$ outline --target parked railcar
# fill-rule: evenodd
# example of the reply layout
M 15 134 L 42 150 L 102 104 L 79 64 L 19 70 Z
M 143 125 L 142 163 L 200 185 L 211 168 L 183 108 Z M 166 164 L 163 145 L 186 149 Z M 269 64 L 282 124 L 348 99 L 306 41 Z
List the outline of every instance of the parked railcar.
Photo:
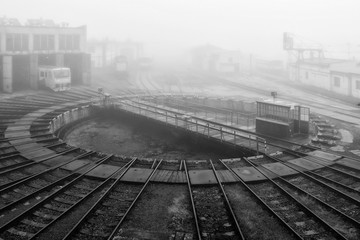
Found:
M 50 89 L 57 92 L 60 91 L 65 91 L 70 89 L 71 87 L 71 73 L 70 68 L 65 67 L 47 66 L 39 66 L 39 85 L 40 87 Z

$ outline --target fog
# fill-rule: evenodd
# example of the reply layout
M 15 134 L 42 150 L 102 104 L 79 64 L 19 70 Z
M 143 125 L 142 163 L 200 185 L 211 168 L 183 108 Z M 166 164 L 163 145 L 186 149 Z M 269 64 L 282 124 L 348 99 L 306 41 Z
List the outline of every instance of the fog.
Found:
M 295 34 L 302 45 L 322 45 L 328 57 L 349 57 L 349 51 L 352 55 L 359 55 L 360 45 L 360 33 L 355 26 L 360 22 L 360 15 L 358 14 L 359 4 L 356 0 L 266 0 L 199 0 L 101 0 L 83 1 L 65 0 L 59 1 L 37 0 L 2 0 L 1 15 L 16 18 L 23 22 L 30 18 L 39 18 L 52 19 L 56 22 L 67 22 L 72 26 L 88 25 L 88 39 L 104 39 L 125 40 L 129 39 L 143 43 L 148 54 L 153 57 L 162 56 L 174 57 L 191 47 L 204 44 L 211 44 L 226 49 L 236 50 L 261 56 L 270 59 L 280 59 L 286 55 L 282 48 L 283 31 Z

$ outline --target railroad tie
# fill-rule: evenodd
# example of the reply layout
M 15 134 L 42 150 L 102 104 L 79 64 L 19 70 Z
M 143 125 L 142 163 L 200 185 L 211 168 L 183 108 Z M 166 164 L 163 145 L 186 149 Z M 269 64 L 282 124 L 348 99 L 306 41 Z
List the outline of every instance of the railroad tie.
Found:
M 42 223 L 33 221 L 28 219 L 24 219 L 20 221 L 23 223 L 34 227 L 43 228 L 47 226 L 47 224 Z
M 47 219 L 53 220 L 57 218 L 57 216 L 49 214 L 46 214 L 42 212 L 38 211 L 37 211 L 33 213 L 33 215 Z
M 11 233 L 11 234 L 19 236 L 28 238 L 32 238 L 35 234 L 30 233 L 22 231 L 20 231 L 14 228 L 11 228 L 6 231 L 10 233 Z
M 63 198 L 59 197 L 56 197 L 54 200 L 58 202 L 67 204 L 72 205 L 73 205 L 78 201 Z

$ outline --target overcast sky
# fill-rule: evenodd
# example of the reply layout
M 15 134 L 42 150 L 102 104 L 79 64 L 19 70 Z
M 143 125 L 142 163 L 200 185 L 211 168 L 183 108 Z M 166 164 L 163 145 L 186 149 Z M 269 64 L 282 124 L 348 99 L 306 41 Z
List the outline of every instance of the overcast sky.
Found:
M 296 35 L 295 42 L 300 41 L 305 46 L 320 44 L 328 51 L 329 56 L 339 54 L 335 52 L 339 50 L 347 54 L 347 50 L 358 52 L 360 48 L 360 32 L 359 28 L 360 18 L 360 0 L 86 0 L 30 0 L 1 0 L 0 13 L 5 16 L 18 18 L 22 22 L 30 18 L 39 18 L 52 19 L 56 22 L 68 22 L 71 26 L 88 25 L 88 38 L 94 38 L 101 39 L 106 38 L 122 40 L 130 39 L 143 42 L 148 46 L 155 46 L 169 53 L 191 46 L 209 43 L 227 49 L 238 49 L 244 52 L 249 52 L 268 58 L 278 58 L 285 54 L 282 48 L 282 40 L 283 32 L 289 32 Z

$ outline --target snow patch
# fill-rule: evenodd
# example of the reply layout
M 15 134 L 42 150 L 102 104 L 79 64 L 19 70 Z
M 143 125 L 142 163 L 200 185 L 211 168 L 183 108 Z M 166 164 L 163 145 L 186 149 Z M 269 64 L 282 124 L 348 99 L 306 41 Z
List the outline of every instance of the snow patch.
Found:
M 343 146 L 340 146 L 339 145 L 329 148 L 333 151 L 340 152 L 345 152 L 345 150 Z
M 360 156 L 360 150 L 352 150 L 349 152 L 351 152 L 356 155 Z
M 340 132 L 342 137 L 341 141 L 347 143 L 353 143 L 353 135 L 348 131 L 343 129 L 339 129 L 339 133 Z

